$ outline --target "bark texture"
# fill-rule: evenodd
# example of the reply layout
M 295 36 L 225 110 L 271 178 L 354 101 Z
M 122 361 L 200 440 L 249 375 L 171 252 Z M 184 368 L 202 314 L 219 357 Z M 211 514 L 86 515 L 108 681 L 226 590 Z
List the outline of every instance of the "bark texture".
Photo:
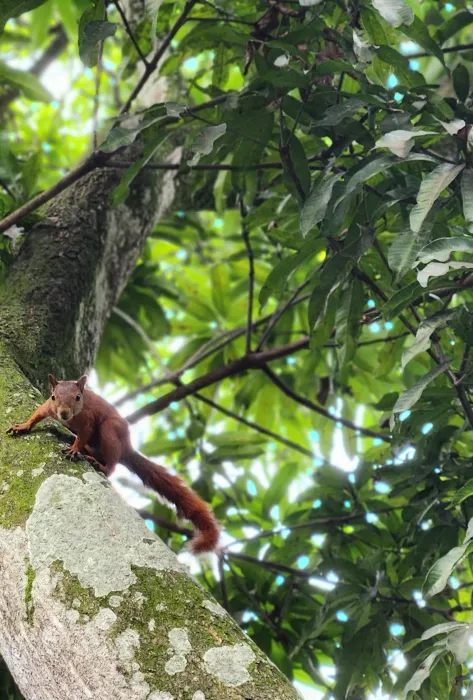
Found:
M 29 231 L 5 283 L 0 290 L 0 337 L 7 345 L 25 374 L 38 387 L 45 388 L 48 371 L 64 378 L 78 376 L 92 365 L 104 326 L 112 309 L 125 285 L 144 244 L 157 219 L 169 211 L 175 192 L 173 173 L 143 172 L 135 183 L 126 202 L 113 209 L 108 197 L 119 181 L 122 170 L 107 167 L 92 172 L 52 201 L 45 211 L 44 218 Z

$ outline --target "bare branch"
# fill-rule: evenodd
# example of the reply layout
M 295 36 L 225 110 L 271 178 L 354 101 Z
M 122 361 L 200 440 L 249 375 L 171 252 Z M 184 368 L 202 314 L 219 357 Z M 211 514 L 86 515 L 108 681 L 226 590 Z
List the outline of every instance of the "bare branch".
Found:
M 246 341 L 246 354 L 251 353 L 251 337 L 253 324 L 252 320 L 253 314 L 254 277 L 254 257 L 250 242 L 248 228 L 245 221 L 246 215 L 246 210 L 242 197 L 240 200 L 240 211 L 242 231 L 242 235 L 246 248 L 249 265 L 248 290 L 248 305 L 247 318 Z
M 390 443 L 390 437 L 385 433 L 380 433 L 361 427 L 346 419 L 334 416 L 325 409 L 299 394 L 286 384 L 268 367 L 264 365 L 263 370 L 270 380 L 282 391 L 290 398 L 313 411 L 325 417 L 334 422 L 339 423 L 348 428 L 368 437 L 377 438 Z
M 120 113 L 123 114 L 128 112 L 132 104 L 140 93 L 142 89 L 156 69 L 160 61 L 169 47 L 172 40 L 185 22 L 187 18 L 197 1 L 198 0 L 187 0 L 183 10 L 179 17 L 167 35 L 162 42 L 159 48 L 152 59 L 147 64 L 141 78 L 123 106 Z
M 113 0 L 114 4 L 116 7 L 121 18 L 126 31 L 136 50 L 141 60 L 147 69 L 148 64 L 148 60 L 141 50 L 139 45 L 135 37 L 132 29 L 127 19 L 126 15 L 121 6 L 118 0 Z
M 127 418 L 128 422 L 135 423 L 145 416 L 157 413 L 168 407 L 171 403 L 179 401 L 188 396 L 193 396 L 197 392 L 222 380 L 242 373 L 250 369 L 258 369 L 264 367 L 266 363 L 284 357 L 308 346 L 309 338 L 303 338 L 292 343 L 277 347 L 261 353 L 251 353 L 227 364 L 217 367 L 206 374 L 185 385 L 178 386 L 172 391 L 136 411 Z
M 313 453 L 308 449 L 280 435 L 242 417 L 199 393 L 197 393 L 194 397 L 218 411 L 255 431 L 265 435 L 310 458 L 313 458 Z

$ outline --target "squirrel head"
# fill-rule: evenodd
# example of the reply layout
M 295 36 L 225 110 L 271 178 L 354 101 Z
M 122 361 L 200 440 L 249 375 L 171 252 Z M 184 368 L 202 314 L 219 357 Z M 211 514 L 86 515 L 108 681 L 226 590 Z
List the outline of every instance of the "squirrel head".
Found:
M 87 381 L 87 376 L 82 376 L 78 381 L 58 381 L 52 374 L 48 375 L 51 394 L 51 407 L 57 418 L 60 422 L 65 423 L 69 421 L 83 409 L 83 396 L 85 385 Z

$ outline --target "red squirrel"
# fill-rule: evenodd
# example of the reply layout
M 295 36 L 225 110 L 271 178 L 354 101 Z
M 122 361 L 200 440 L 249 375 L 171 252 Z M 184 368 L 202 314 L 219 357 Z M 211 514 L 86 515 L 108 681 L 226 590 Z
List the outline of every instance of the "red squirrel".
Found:
M 26 422 L 11 426 L 7 432 L 15 436 L 28 432 L 33 426 L 48 417 L 54 418 L 67 427 L 77 436 L 71 447 L 65 448 L 66 455 L 72 459 L 82 455 L 90 464 L 110 477 L 119 461 L 140 477 L 145 485 L 150 487 L 167 500 L 176 505 L 178 515 L 190 520 L 198 531 L 192 540 L 191 549 L 195 554 L 215 550 L 219 539 L 219 528 L 210 508 L 178 477 L 171 474 L 162 466 L 152 462 L 133 449 L 130 438 L 128 422 L 106 400 L 85 387 L 88 378 L 84 375 L 77 381 L 59 381 L 52 375 L 48 375 L 51 397 L 37 409 Z

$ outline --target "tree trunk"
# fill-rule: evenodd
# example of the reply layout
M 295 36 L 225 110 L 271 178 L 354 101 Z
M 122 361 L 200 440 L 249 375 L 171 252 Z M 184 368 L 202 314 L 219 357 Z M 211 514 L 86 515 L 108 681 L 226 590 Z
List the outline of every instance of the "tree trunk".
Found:
M 172 177 L 156 173 L 141 176 L 126 203 L 113 211 L 107 197 L 118 181 L 118 172 L 109 167 L 89 175 L 52 202 L 44 219 L 29 232 L 0 294 L 0 650 L 26 700 L 153 700 L 292 699 L 298 696 L 290 683 L 178 563 L 174 555 L 147 527 L 135 511 L 126 505 L 105 480 L 82 463 L 71 465 L 62 458 L 57 434 L 40 428 L 19 439 L 4 436 L 10 423 L 23 421 L 41 399 L 37 387 L 44 387 L 48 371 L 66 378 L 76 377 L 92 364 L 104 324 L 131 272 L 145 240 L 157 218 L 171 206 L 174 190 Z

